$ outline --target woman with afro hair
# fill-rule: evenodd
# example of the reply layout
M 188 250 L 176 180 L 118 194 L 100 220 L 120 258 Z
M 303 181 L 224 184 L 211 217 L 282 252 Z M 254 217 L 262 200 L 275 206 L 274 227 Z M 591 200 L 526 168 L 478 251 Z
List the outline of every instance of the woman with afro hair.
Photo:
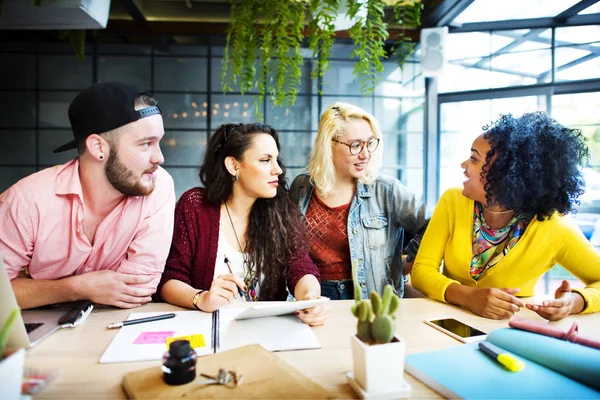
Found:
M 539 111 L 516 118 L 506 114 L 473 141 L 470 158 L 461 164 L 466 178 L 462 189 L 449 189 L 440 198 L 419 249 L 412 272 L 412 286 L 434 299 L 461 306 L 480 316 L 496 319 L 508 318 L 525 306 L 548 320 L 557 320 L 572 314 L 600 311 L 600 254 L 587 240 L 574 222 L 563 216 L 572 211 L 585 187 L 580 169 L 590 156 L 580 130 L 566 128 Z M 536 283 L 542 275 L 558 263 L 587 285 L 584 289 L 572 289 L 567 280 L 556 290 L 554 299 L 536 304 L 525 304 L 519 297 L 533 296 Z M 442 274 L 439 268 L 442 261 L 444 265 Z

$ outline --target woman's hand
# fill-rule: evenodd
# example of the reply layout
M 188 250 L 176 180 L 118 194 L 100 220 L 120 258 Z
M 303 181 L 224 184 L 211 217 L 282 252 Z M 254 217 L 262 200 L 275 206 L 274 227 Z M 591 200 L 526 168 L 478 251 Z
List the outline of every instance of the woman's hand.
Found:
M 535 312 L 544 318 L 553 321 L 559 320 L 571 314 L 575 314 L 580 312 L 584 309 L 585 302 L 582 296 L 576 292 L 572 292 L 569 282 L 565 280 L 563 280 L 560 287 L 555 292 L 555 300 L 543 301 L 541 305 L 531 304 L 526 305 L 527 308 Z
M 450 303 L 464 306 L 474 313 L 481 316 L 492 319 L 504 319 L 509 318 L 519 311 L 520 307 L 524 307 L 524 303 L 513 295 L 519 292 L 520 289 L 516 288 L 499 289 L 495 288 L 471 288 L 454 283 L 449 285 L 446 291 L 446 300 Z
M 329 302 L 320 305 L 312 308 L 296 311 L 296 315 L 305 323 L 311 326 L 323 325 L 329 316 L 330 308 Z M 323 297 L 308 293 L 304 298 L 297 300 L 309 300 Z
M 211 312 L 221 307 L 230 303 L 239 296 L 238 287 L 245 291 L 244 282 L 236 274 L 223 274 L 214 279 L 209 290 L 203 293 L 199 302 L 199 307 L 202 311 Z

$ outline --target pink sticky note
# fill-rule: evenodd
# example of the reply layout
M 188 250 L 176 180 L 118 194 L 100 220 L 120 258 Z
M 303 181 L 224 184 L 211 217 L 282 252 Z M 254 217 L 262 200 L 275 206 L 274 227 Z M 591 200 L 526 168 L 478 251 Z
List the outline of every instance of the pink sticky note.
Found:
M 138 336 L 134 342 L 134 344 L 166 344 L 166 339 L 173 336 L 175 332 L 173 331 L 155 331 L 153 332 L 143 332 Z

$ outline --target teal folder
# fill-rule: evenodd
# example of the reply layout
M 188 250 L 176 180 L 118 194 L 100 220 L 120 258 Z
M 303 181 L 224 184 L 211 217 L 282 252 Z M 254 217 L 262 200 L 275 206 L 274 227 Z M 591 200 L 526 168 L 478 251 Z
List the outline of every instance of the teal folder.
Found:
M 507 328 L 497 330 L 488 335 L 488 341 L 514 355 L 525 363 L 525 369 L 519 372 L 511 372 L 478 349 L 478 343 L 471 343 L 436 351 L 410 355 L 406 357 L 406 371 L 444 396 L 450 398 L 480 399 L 484 398 L 497 399 L 600 399 L 600 392 L 593 388 L 600 384 L 600 350 L 532 333 Z

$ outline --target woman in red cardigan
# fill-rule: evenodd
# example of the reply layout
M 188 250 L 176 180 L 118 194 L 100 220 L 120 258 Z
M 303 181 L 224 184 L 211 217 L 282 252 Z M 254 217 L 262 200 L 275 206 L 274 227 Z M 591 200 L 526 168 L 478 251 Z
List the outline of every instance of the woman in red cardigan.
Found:
M 225 124 L 220 126 L 210 138 L 200 172 L 200 178 L 205 187 L 191 189 L 183 194 L 176 207 L 173 241 L 156 297 L 180 306 L 211 312 L 243 295 L 248 301 L 265 300 L 286 300 L 289 291 L 298 300 L 320 297 L 319 271 L 309 257 L 304 242 L 298 207 L 289 199 L 284 167 L 279 160 L 279 142 L 277 132 L 267 124 Z M 328 315 L 328 307 L 322 306 L 297 313 L 304 322 L 313 325 L 321 325 Z

